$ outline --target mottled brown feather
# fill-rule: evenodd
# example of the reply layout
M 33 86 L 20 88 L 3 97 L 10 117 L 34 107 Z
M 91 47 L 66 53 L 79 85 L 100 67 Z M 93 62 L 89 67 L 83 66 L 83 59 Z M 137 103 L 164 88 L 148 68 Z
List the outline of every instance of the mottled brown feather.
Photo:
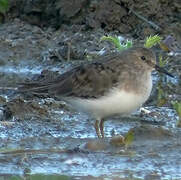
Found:
M 73 69 L 61 75 L 54 80 L 49 82 L 39 82 L 35 83 L 35 82 L 24 84 L 19 88 L 19 91 L 27 91 L 37 93 L 42 93 L 47 92 L 50 94 L 62 97 L 71 97 L 69 96 L 84 98 L 96 98 L 106 94 L 112 87 L 126 88 L 128 92 L 133 86 L 136 90 L 137 86 L 137 81 L 140 79 L 137 79 L 135 69 L 141 74 L 150 69 L 150 72 L 153 67 L 150 67 L 147 63 L 142 61 L 140 57 L 144 56 L 151 61 L 155 60 L 155 57 L 151 50 L 144 48 L 131 48 L 128 50 L 126 50 L 119 53 L 113 53 L 109 55 L 101 57 L 100 59 L 89 64 L 84 64 Z M 127 82 L 132 82 L 132 84 L 127 85 Z

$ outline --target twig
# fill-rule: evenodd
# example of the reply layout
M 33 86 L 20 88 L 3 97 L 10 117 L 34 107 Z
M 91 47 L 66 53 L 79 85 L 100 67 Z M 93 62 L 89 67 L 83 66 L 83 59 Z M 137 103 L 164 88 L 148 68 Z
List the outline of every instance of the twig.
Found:
M 15 91 L 19 89 L 17 87 L 13 88 L 15 87 L 0 87 L 0 90 L 14 90 Z
M 163 30 L 157 25 L 151 21 L 147 20 L 147 19 L 136 12 L 131 8 L 128 8 L 128 7 L 124 5 L 124 6 L 128 11 L 129 9 L 129 13 L 132 13 L 137 17 L 147 23 L 151 26 L 158 31 L 159 31 Z M 121 6 L 123 6 L 119 3 L 116 3 Z
M 59 153 L 66 152 L 66 150 L 56 149 L 41 149 L 37 150 L 33 149 L 23 149 L 21 150 L 10 150 L 2 152 L 0 152 L 0 154 L 5 154 L 9 155 L 9 154 L 13 155 L 22 154 L 40 154 L 55 153 Z
M 68 49 L 67 52 L 67 61 L 71 60 L 70 59 L 71 47 L 71 42 L 67 42 Z
M 133 10 L 128 8 L 131 13 L 132 13 L 137 17 L 147 23 L 151 26 L 158 31 L 161 31 L 161 28 L 153 22 L 148 20 L 144 17 L 139 14 Z

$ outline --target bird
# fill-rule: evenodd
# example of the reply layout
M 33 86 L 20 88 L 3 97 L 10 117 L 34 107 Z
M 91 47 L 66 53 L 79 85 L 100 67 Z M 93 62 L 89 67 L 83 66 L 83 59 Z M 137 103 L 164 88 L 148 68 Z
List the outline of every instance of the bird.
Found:
M 18 92 L 22 92 L 40 94 L 48 93 L 51 96 L 57 97 L 69 104 L 75 109 L 90 115 L 95 121 L 95 125 L 94 125 L 98 138 L 104 138 L 104 121 L 109 117 L 115 115 L 128 115 L 140 108 L 149 97 L 152 89 L 152 71 L 155 70 L 172 77 L 174 77 L 162 67 L 159 67 L 156 63 L 156 55 L 153 50 L 143 47 L 134 47 L 118 52 L 114 52 L 107 55 L 104 55 L 99 58 L 88 63 L 82 64 L 60 75 L 55 79 L 50 81 L 46 80 L 38 82 L 21 83 L 18 88 Z

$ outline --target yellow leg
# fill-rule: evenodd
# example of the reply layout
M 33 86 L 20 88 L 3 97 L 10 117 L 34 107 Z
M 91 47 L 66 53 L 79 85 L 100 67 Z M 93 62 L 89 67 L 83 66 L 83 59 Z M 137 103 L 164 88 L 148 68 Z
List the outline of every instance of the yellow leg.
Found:
M 96 135 L 97 133 L 98 138 L 101 138 L 100 130 L 99 125 L 99 120 L 96 120 L 95 125 Z
M 101 119 L 100 124 L 100 132 L 103 139 L 104 137 L 104 121 L 105 120 Z

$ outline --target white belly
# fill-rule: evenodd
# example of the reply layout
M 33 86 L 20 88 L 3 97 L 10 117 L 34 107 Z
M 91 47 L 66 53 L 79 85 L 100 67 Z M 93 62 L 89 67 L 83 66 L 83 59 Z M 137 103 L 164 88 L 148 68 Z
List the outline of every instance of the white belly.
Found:
M 140 107 L 141 107 L 143 103 L 147 100 L 151 92 L 152 86 L 152 81 L 149 81 L 143 93 L 141 94 L 136 94 L 132 92 L 127 92 L 123 90 L 115 89 L 114 89 L 105 96 L 102 97 L 97 99 L 88 99 L 90 100 L 83 99 L 79 99 L 69 100 L 68 102 L 73 105 L 72 106 L 80 111 L 82 111 L 90 114 L 97 119 L 100 119 L 109 116 L 117 114 L 129 114 L 135 111 Z

